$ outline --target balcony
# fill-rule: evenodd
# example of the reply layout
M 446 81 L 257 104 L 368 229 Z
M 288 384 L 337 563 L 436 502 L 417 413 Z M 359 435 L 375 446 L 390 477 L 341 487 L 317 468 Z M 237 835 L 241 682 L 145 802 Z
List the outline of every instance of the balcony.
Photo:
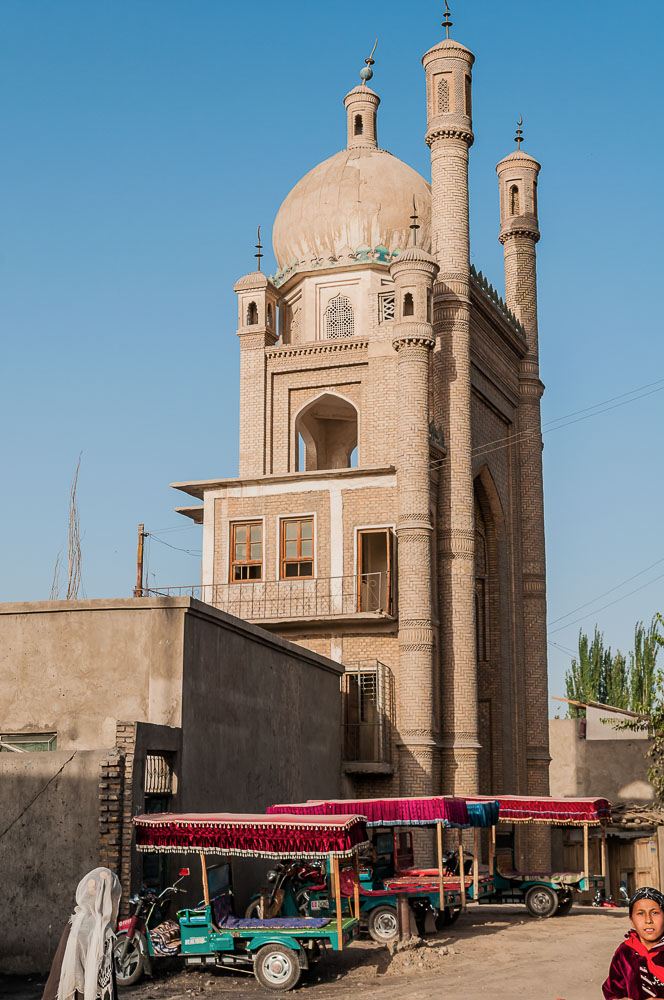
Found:
M 391 608 L 388 574 L 381 572 L 325 578 L 268 581 L 256 581 L 177 587 L 152 588 L 143 592 L 145 596 L 188 596 L 205 602 L 223 611 L 249 621 L 274 621 L 354 617 L 368 615 L 374 618 L 378 615 L 390 616 Z
M 377 660 L 365 659 L 344 664 L 345 671 L 342 677 L 342 740 L 345 773 L 364 773 L 389 774 L 393 772 L 391 756 L 392 732 L 395 716 L 394 678 L 389 667 Z

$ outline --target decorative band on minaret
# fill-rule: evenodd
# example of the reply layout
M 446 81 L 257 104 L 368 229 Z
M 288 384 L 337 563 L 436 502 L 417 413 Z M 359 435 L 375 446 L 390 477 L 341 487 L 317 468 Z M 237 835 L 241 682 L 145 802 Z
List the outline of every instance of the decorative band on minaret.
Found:
M 434 344 L 432 321 L 432 290 L 438 267 L 433 257 L 416 244 L 417 212 L 414 204 L 413 217 L 413 242 L 391 265 L 390 272 L 395 284 L 395 324 L 392 342 L 398 356 L 398 394 L 394 405 L 398 407 L 399 435 L 397 457 L 398 510 L 396 531 L 398 544 L 399 644 L 399 784 L 401 793 L 429 795 L 436 791 L 436 749 L 435 676 L 432 583 L 432 532 L 429 456 L 429 401 L 430 357 Z
M 524 643 L 522 689 L 525 693 L 527 793 L 545 796 L 549 791 L 548 770 L 549 766 L 548 729 L 545 554 L 540 401 L 544 388 L 539 376 L 536 257 L 536 245 L 540 237 L 538 220 L 537 187 L 540 164 L 521 149 L 523 119 L 519 120 L 516 138 L 517 150 L 502 160 L 497 166 L 500 189 L 500 241 L 504 246 L 506 303 L 525 330 L 528 351 L 521 362 L 519 379 L 518 440 L 520 483 L 522 606 Z M 546 863 L 548 846 L 543 838 L 540 844 L 531 844 L 531 850 L 535 847 L 539 862 Z
M 440 270 L 434 290 L 433 419 L 443 430 L 448 454 L 437 474 L 438 609 L 440 622 L 440 742 L 442 746 L 442 791 L 474 794 L 478 789 L 479 751 L 475 623 L 473 490 L 470 417 L 471 397 L 470 372 L 470 274 L 468 188 L 468 151 L 473 142 L 472 121 L 472 52 L 449 37 L 449 8 L 443 23 L 448 37 L 423 56 L 427 91 L 427 130 L 425 139 L 431 151 L 432 217 L 432 252 Z

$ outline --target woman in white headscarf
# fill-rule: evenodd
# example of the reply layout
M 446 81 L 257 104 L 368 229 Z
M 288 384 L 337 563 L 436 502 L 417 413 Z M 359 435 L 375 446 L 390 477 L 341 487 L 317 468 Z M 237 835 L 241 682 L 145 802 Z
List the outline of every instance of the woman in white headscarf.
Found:
M 82 879 L 76 890 L 76 908 L 62 935 L 41 1000 L 117 1000 L 113 962 L 113 948 L 121 890 L 117 876 L 107 868 L 96 868 Z

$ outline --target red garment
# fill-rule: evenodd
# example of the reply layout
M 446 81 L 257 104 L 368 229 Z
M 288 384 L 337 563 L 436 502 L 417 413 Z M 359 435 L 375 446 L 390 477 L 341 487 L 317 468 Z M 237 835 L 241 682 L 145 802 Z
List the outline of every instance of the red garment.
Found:
M 626 940 L 619 945 L 613 957 L 607 979 L 602 988 L 605 1000 L 649 1000 L 649 998 L 664 998 L 664 938 L 649 951 L 638 937 L 636 931 L 632 930 L 626 936 Z

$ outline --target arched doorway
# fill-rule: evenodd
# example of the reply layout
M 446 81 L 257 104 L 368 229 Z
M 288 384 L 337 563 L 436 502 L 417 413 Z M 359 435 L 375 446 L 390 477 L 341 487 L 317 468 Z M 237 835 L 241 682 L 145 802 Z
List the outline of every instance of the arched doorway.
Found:
M 354 405 L 344 398 L 333 393 L 326 392 L 309 403 L 297 414 L 295 422 L 295 471 L 308 471 L 347 468 L 357 465 L 358 413 Z

